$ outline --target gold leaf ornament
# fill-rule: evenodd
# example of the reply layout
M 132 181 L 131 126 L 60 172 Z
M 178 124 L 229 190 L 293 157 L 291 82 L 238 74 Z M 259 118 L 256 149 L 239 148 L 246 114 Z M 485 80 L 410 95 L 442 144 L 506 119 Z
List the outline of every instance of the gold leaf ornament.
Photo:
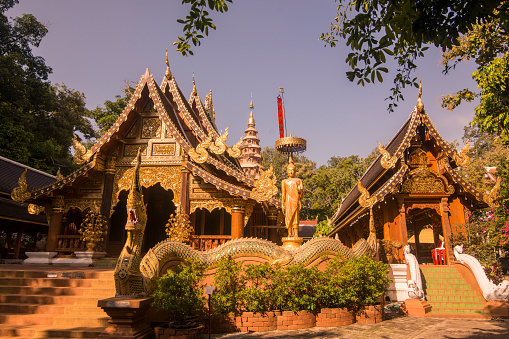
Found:
M 461 167 L 465 167 L 469 165 L 470 163 L 470 159 L 467 153 L 469 149 L 469 142 L 468 139 L 465 146 L 459 153 L 459 154 L 454 153 L 453 158 L 457 165 Z
M 276 179 L 274 174 L 272 164 L 269 169 L 270 170 L 264 171 L 260 168 L 260 178 L 254 182 L 254 186 L 255 186 L 251 192 L 250 197 L 258 201 L 264 201 L 268 200 L 278 193 L 278 189 L 276 185 Z
M 393 168 L 399 158 L 394 155 L 391 158 L 391 156 L 387 150 L 382 146 L 380 142 L 378 142 L 379 146 L 378 147 L 379 151 L 382 155 L 380 162 L 383 168 L 388 169 Z
M 194 161 L 198 163 L 202 163 L 206 162 L 209 156 L 209 154 L 207 150 L 211 144 L 212 140 L 212 136 L 209 136 L 197 146 L 196 149 L 192 148 L 188 151 L 190 158 Z
M 234 158 L 238 158 L 241 154 L 242 138 L 241 136 L 239 142 L 235 144 L 232 148 L 228 148 L 227 151 L 230 156 Z
M 375 196 L 371 197 L 367 189 L 362 186 L 360 180 L 358 180 L 358 189 L 361 194 L 359 198 L 359 204 L 363 207 L 371 207 L 377 202 L 377 198 Z
M 15 201 L 19 202 L 23 202 L 27 200 L 31 195 L 28 191 L 28 187 L 26 179 L 26 176 L 28 169 L 27 167 L 24 172 L 23 172 L 18 180 L 18 187 L 16 187 L 12 190 L 11 194 L 11 198 Z
M 73 156 L 73 160 L 76 164 L 80 165 L 88 162 L 92 156 L 93 155 L 92 150 L 86 150 L 86 147 L 81 144 L 78 140 L 76 134 L 72 134 L 74 135 L 73 140 L 73 147 L 76 151 L 74 155 Z
M 217 138 L 213 144 L 211 143 L 209 147 L 209 150 L 213 153 L 219 155 L 223 154 L 227 149 L 229 147 L 226 145 L 226 141 L 228 137 L 228 131 L 229 127 L 227 127 L 222 135 Z

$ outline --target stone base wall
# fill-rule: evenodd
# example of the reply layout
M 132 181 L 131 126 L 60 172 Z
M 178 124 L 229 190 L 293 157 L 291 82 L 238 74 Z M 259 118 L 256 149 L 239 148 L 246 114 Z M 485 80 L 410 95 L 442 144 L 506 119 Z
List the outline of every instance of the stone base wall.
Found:
M 156 327 L 154 331 L 156 339 L 202 339 L 205 327 L 201 325 L 196 328 L 182 329 L 168 328 L 160 327 Z
M 332 308 L 333 309 L 327 308 L 321 310 L 321 311 L 316 317 L 316 327 L 336 327 L 349 325 L 355 323 L 355 315 L 346 309 Z
M 358 323 L 369 324 L 378 323 L 383 321 L 383 309 L 381 305 L 376 305 L 378 306 L 370 306 L 365 308 L 365 310 L 360 313 L 356 315 L 356 320 Z

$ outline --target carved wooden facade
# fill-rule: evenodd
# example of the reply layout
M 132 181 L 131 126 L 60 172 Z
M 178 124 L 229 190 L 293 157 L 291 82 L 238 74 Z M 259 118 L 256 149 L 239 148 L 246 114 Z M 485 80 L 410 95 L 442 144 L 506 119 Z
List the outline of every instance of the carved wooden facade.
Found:
M 268 216 L 279 208 L 279 201 L 272 197 L 276 192 L 270 181 L 257 182 L 244 174 L 237 159 L 240 154 L 241 142 L 228 147 L 228 129 L 222 135 L 217 131 L 211 95 L 207 96 L 206 105 L 202 103 L 195 86 L 188 101 L 184 98 L 167 64 L 167 69 L 160 86 L 156 83 L 148 70 L 142 76 L 127 106 L 112 126 L 91 149 L 87 150 L 75 139 L 76 152 L 73 159 L 83 166 L 68 176 L 58 178 L 53 184 L 31 191 L 18 188 L 18 196 L 36 206 L 44 206 L 49 219 L 48 251 L 73 252 L 84 245 L 75 239 L 85 211 L 95 204 L 100 206 L 101 214 L 109 218 L 107 236 L 102 248 L 111 253 L 118 253 L 125 241 L 124 227 L 127 216 L 125 205 L 133 174 L 136 154 L 141 149 L 140 181 L 147 206 L 148 217 L 144 243 L 145 251 L 165 238 L 165 226 L 169 217 L 179 209 L 189 215 L 195 231 L 192 242 L 195 247 L 208 247 L 222 243 L 225 239 L 242 237 L 254 210 L 261 211 L 266 225 L 274 219 Z
M 419 237 L 415 236 L 414 250 L 421 262 L 431 262 L 431 249 L 440 246 L 440 240 L 445 238 L 445 246 L 448 260 L 454 259 L 451 243 L 451 238 L 456 234 L 461 233 L 468 217 L 474 209 L 483 208 L 496 203 L 495 192 L 489 195 L 477 191 L 456 173 L 455 168 L 459 166 L 467 166 L 469 162 L 467 155 L 468 145 L 458 153 L 449 147 L 436 130 L 425 111 L 420 96 L 423 90 L 420 90 L 417 106 L 392 140 L 384 147 L 379 143 L 380 154 L 360 180 L 357 186 L 350 191 L 330 221 L 334 227 L 331 235 L 337 237 L 348 245 L 366 235 L 370 218 L 374 221 L 380 246 L 380 256 L 390 263 L 404 263 L 403 246 L 408 243 L 408 239 L 428 228 L 433 229 L 433 241 L 419 242 Z

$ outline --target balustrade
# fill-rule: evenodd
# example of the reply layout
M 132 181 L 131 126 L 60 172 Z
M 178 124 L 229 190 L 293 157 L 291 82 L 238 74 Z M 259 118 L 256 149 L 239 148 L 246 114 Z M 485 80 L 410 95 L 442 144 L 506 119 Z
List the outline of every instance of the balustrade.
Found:
M 86 246 L 85 241 L 81 240 L 81 235 L 57 235 L 57 246 L 56 251 L 60 253 L 64 253 L 66 252 L 70 253 L 78 251 L 86 251 Z
M 215 248 L 220 245 L 225 243 L 227 241 L 232 239 L 231 235 L 190 235 L 190 241 L 191 247 L 195 249 L 204 251 L 209 250 Z

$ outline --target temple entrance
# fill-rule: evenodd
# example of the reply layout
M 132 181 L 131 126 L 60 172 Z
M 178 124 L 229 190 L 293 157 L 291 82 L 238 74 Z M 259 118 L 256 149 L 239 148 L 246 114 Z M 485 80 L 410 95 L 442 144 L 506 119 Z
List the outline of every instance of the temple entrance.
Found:
M 429 208 L 420 209 L 419 207 L 408 211 L 406 216 L 408 239 L 408 243 L 411 247 L 411 250 L 415 255 L 420 264 L 433 264 L 433 260 L 432 253 L 434 249 L 442 247 L 443 241 L 444 241 L 441 217 L 435 209 Z
M 151 248 L 159 242 L 164 240 L 167 238 L 166 231 L 166 225 L 171 215 L 175 214 L 176 208 L 173 202 L 174 196 L 172 190 L 166 191 L 159 183 L 155 185 L 143 190 L 143 194 L 147 203 L 147 224 L 145 230 L 143 250 L 144 252 Z
M 231 235 L 231 216 L 224 208 L 218 209 L 217 208 L 210 212 L 205 209 L 196 209 L 191 215 L 191 223 L 193 224 L 195 231 L 195 235 Z

